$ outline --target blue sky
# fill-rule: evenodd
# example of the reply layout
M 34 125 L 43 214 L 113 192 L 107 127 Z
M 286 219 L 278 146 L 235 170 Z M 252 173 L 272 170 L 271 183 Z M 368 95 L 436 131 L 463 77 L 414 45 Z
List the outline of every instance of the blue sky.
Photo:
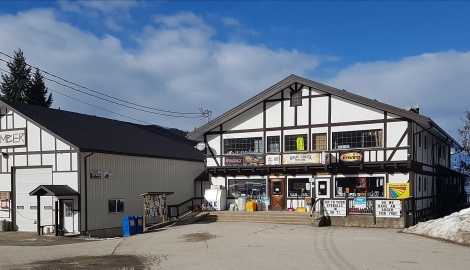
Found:
M 419 103 L 423 114 L 429 116 L 456 138 L 465 111 L 470 109 L 468 87 L 470 83 L 470 3 L 465 1 L 450 2 L 400 1 L 344 1 L 263 1 L 257 2 L 241 1 L 0 1 L 0 52 L 12 55 L 17 48 L 23 49 L 29 64 L 91 89 L 142 105 L 172 111 L 197 112 L 200 108 L 211 109 L 214 118 L 291 74 L 295 74 L 402 108 Z M 167 117 L 145 113 L 114 105 L 47 81 L 48 88 L 120 114 L 160 125 L 190 130 L 203 124 L 204 120 Z M 131 120 L 83 104 L 54 92 L 54 107 L 127 121 Z M 6 68 L 4 63 L 0 61 L 0 68 Z

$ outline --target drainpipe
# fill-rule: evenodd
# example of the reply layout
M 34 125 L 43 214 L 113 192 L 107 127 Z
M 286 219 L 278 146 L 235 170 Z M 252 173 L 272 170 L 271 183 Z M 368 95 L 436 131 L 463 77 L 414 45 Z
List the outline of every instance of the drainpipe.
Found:
M 88 206 L 87 208 L 88 203 L 87 196 L 88 192 L 87 187 L 87 158 L 93 155 L 94 153 L 93 151 L 91 154 L 87 155 L 84 159 L 84 174 L 85 178 L 84 182 L 85 186 L 85 233 L 88 233 Z

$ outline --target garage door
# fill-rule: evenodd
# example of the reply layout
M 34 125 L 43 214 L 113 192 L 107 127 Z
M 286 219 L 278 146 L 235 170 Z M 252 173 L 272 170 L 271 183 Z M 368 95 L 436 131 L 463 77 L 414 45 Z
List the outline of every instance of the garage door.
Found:
M 36 222 L 37 216 L 37 196 L 29 196 L 29 193 L 40 185 L 52 185 L 52 168 L 32 168 L 30 169 L 16 169 L 16 209 L 17 207 L 16 216 L 16 222 L 19 231 L 37 231 L 37 226 Z M 41 224 L 45 225 L 49 225 L 53 224 L 53 212 L 52 208 L 53 202 L 53 197 L 47 196 L 43 196 L 41 199 Z

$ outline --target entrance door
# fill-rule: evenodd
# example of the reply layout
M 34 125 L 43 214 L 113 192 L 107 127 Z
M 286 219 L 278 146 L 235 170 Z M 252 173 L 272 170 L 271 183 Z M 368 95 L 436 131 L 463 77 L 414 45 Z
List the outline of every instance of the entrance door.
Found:
M 271 210 L 281 210 L 285 209 L 285 190 L 284 179 L 271 179 L 270 188 L 270 206 Z
M 73 224 L 74 226 L 74 219 L 73 204 L 73 200 L 63 200 L 64 214 L 64 228 L 66 232 L 70 232 L 73 233 L 74 229 Z

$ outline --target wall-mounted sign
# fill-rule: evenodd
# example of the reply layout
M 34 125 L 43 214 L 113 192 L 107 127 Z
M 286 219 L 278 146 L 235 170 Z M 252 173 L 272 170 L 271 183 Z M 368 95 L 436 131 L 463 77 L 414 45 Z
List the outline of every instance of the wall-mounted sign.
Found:
M 305 154 L 286 154 L 282 155 L 282 164 L 311 164 L 309 163 L 320 164 L 321 162 L 321 154 L 319 153 L 309 153 Z
M 264 157 L 261 155 L 246 155 L 244 156 L 226 156 L 225 159 L 225 165 L 228 166 L 233 166 L 252 165 L 257 165 L 264 164 Z
M 394 199 L 402 199 L 409 198 L 410 196 L 410 192 L 409 183 L 387 183 L 387 198 Z
M 17 130 L 12 130 L 0 131 L 0 147 L 11 147 L 26 146 L 26 129 L 15 129 Z
M 325 216 L 346 216 L 346 200 L 324 200 L 323 203 L 323 211 Z
M 94 169 L 90 169 L 90 179 L 101 179 L 101 170 Z
M 281 156 L 279 155 L 267 155 L 266 158 L 266 165 L 280 165 L 281 163 Z
M 376 217 L 398 218 L 400 218 L 402 209 L 401 202 L 400 200 L 376 200 Z
M 103 178 L 106 179 L 110 179 L 114 178 L 114 173 L 112 172 L 108 172 L 110 171 L 106 172 L 106 170 L 103 174 Z
M 339 161 L 344 164 L 347 165 L 351 165 L 362 164 L 363 162 L 363 150 L 352 150 L 350 151 L 339 151 Z

